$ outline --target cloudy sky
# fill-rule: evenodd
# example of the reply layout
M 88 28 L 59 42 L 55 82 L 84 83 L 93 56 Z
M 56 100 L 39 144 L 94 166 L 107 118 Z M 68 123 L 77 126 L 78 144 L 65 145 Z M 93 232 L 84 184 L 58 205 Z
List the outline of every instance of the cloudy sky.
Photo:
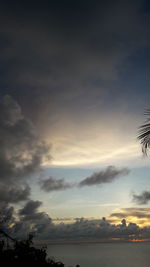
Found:
M 14 227 L 25 227 L 25 222 L 36 221 L 36 225 L 46 225 L 61 221 L 75 222 L 84 228 L 88 227 L 84 221 L 74 221 L 82 217 L 94 222 L 105 216 L 109 221 L 101 220 L 102 225 L 119 224 L 124 217 L 128 223 L 135 223 L 142 227 L 150 224 L 150 158 L 143 158 L 140 142 L 137 140 L 138 128 L 147 118 L 144 114 L 145 110 L 150 108 L 150 4 L 148 0 L 80 1 L 55 1 L 51 0 L 40 3 L 15 2 L 7 4 L 7 1 L 1 3 L 0 14 L 0 143 L 1 147 L 0 156 L 0 197 L 2 214 L 6 209 L 13 223 L 15 214 L 20 220 Z M 124 220 L 120 227 L 127 227 Z M 57 235 L 66 230 L 58 229 Z

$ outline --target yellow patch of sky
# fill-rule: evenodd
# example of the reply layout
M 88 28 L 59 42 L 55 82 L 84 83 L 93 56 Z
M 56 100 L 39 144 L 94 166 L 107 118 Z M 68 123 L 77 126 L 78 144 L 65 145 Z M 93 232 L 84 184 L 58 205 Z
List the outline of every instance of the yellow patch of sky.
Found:
M 120 114 L 114 115 L 109 114 L 105 117 L 101 116 L 93 118 L 94 117 L 87 117 L 77 120 L 77 118 L 72 118 L 75 120 L 71 120 L 71 118 L 66 119 L 62 121 L 57 121 L 51 129 L 47 129 L 45 133 L 45 137 L 48 142 L 52 144 L 51 154 L 53 158 L 51 162 L 45 162 L 45 165 L 62 166 L 85 166 L 87 165 L 92 166 L 101 164 L 105 165 L 117 163 L 117 162 L 124 165 L 135 159 L 140 158 L 142 154 L 140 144 L 136 139 L 137 133 L 137 127 L 141 124 L 134 118 L 130 118 L 129 116 Z
M 118 209 L 114 210 L 114 213 L 109 217 L 111 221 L 111 223 L 118 224 L 119 224 L 122 219 L 125 219 L 127 223 L 134 223 L 141 227 L 150 226 L 150 209 L 148 208 L 124 208 L 122 209 Z M 120 215 L 118 218 L 117 214 L 121 214 Z
M 141 227 L 143 227 L 150 226 L 150 219 L 148 218 L 140 218 L 133 216 L 125 216 L 124 220 L 125 218 L 127 223 L 127 224 L 132 223 L 134 223 Z M 114 217 L 115 218 L 111 218 L 111 223 L 114 224 L 120 224 L 121 220 L 119 217 L 119 219 Z
M 51 165 L 56 166 L 74 166 L 97 165 L 102 164 L 106 164 L 106 166 L 109 161 L 111 165 L 118 161 L 121 162 L 128 161 L 129 159 L 133 159 L 137 157 L 138 153 L 138 146 L 135 144 L 129 144 L 123 147 L 116 148 L 114 149 L 113 147 L 106 151 L 102 146 L 95 143 L 95 147 L 94 149 L 92 145 L 87 144 L 87 146 L 83 149 L 76 146 L 75 145 L 75 149 L 66 146 L 63 150 L 63 146 L 56 143 L 56 146 L 62 147 L 62 151 L 58 153 L 57 152 L 57 148 L 55 149 L 54 147 L 53 152 L 53 159 Z

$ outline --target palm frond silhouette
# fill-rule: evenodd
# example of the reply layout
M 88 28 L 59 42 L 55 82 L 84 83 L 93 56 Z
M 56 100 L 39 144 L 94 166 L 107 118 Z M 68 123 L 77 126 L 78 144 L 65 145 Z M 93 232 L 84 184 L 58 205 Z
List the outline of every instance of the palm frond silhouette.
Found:
M 150 149 L 150 109 L 148 109 L 144 114 L 144 115 L 149 116 L 147 120 L 146 119 L 145 124 L 141 125 L 139 128 L 139 134 L 137 138 L 139 139 L 142 146 L 142 151 L 145 156 L 148 156 L 148 152 Z

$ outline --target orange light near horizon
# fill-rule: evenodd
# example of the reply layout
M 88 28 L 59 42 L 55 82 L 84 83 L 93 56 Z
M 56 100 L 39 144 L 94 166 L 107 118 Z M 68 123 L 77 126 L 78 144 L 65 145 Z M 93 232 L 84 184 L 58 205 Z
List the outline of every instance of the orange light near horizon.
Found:
M 109 223 L 114 224 L 116 224 L 117 225 L 121 223 L 122 219 L 125 219 L 128 226 L 129 223 L 134 223 L 140 227 L 150 227 L 150 219 L 148 218 L 142 217 L 144 218 L 139 218 L 135 216 L 125 216 L 127 217 L 123 217 L 120 219 L 119 217 L 119 219 L 116 217 L 112 217 L 111 222 Z
M 138 242 L 150 242 L 150 238 L 144 238 L 142 239 L 129 239 L 129 242 L 137 243 Z

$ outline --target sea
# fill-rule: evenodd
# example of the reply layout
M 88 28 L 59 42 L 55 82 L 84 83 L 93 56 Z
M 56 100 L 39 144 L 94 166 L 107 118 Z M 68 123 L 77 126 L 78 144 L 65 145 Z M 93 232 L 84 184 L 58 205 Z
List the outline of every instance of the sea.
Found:
M 64 263 L 66 267 L 76 267 L 77 263 L 81 267 L 150 267 L 150 242 L 128 243 L 101 243 L 67 244 L 51 244 L 47 246 L 47 251 L 48 257 L 53 258 L 57 261 L 60 261 Z

